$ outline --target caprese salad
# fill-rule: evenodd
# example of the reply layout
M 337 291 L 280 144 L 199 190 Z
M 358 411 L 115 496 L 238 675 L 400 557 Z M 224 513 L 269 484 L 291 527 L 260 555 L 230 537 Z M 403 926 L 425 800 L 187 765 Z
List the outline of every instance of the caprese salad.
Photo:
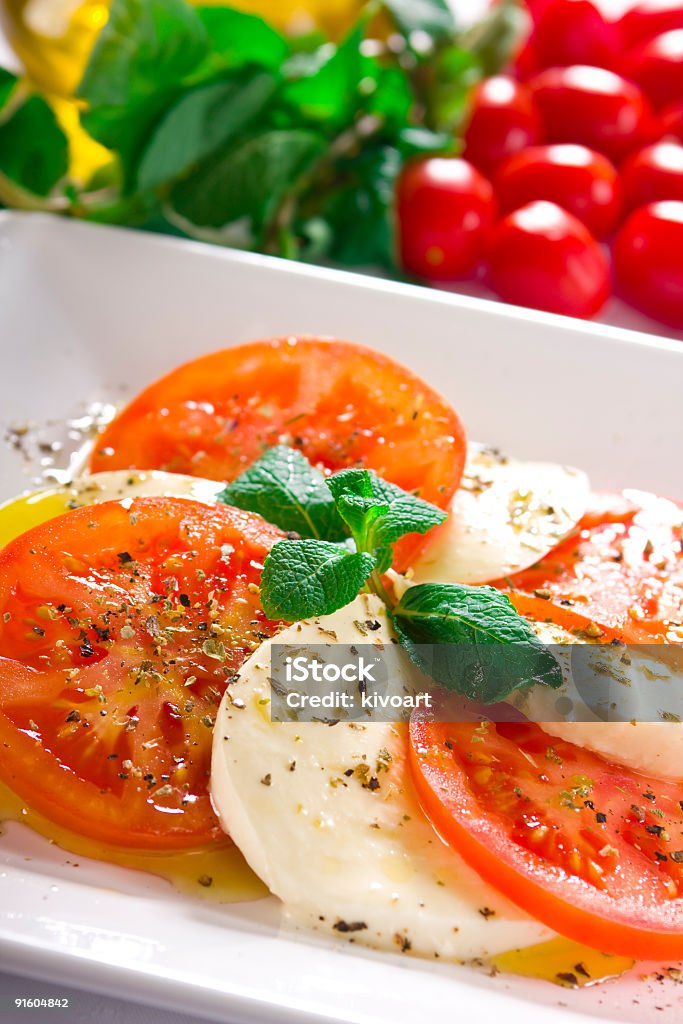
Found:
M 675 691 L 683 642 L 683 505 L 641 491 L 596 495 L 580 469 L 520 461 L 467 440 L 458 414 L 431 386 L 384 354 L 344 341 L 286 337 L 231 347 L 184 364 L 145 389 L 103 430 L 90 453 L 88 471 L 69 483 L 17 498 L 0 508 L 0 781 L 60 836 L 97 843 L 115 859 L 124 850 L 153 856 L 238 849 L 293 923 L 347 941 L 432 958 L 511 963 L 512 950 L 551 950 L 564 939 L 585 946 L 555 978 L 574 985 L 591 978 L 590 949 L 605 961 L 597 976 L 617 974 L 636 959 L 683 959 L 683 730 L 675 712 L 662 708 L 659 722 L 542 721 L 543 700 L 564 687 L 562 669 L 548 645 L 661 649 Z M 410 721 L 276 722 L 271 714 L 271 648 L 274 643 L 402 645 L 419 660 L 420 645 L 505 644 L 526 649 L 525 678 L 511 691 L 496 674 L 468 676 L 467 666 L 446 652 L 430 669 L 439 691 L 481 705 L 509 703 L 522 712 L 508 720 L 441 721 L 418 709 Z

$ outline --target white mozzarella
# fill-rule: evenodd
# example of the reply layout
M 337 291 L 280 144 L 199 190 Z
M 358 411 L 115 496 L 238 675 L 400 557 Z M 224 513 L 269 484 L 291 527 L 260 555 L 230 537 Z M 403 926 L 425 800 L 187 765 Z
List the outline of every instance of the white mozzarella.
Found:
M 509 458 L 492 449 L 477 445 L 470 445 L 463 479 L 454 499 L 449 519 L 414 566 L 414 579 L 418 582 L 446 581 L 468 583 L 482 583 L 509 575 L 529 567 L 546 554 L 572 531 L 585 512 L 589 494 L 588 477 L 579 470 L 553 463 L 524 462 Z
M 677 664 L 668 662 L 666 648 L 657 649 L 655 645 L 631 645 L 627 649 L 591 642 L 589 661 L 572 659 L 572 647 L 587 643 L 557 625 L 531 622 L 532 627 L 543 642 L 551 645 L 563 669 L 564 685 L 559 691 L 537 686 L 516 695 L 511 702 L 548 733 L 599 754 L 608 761 L 641 772 L 672 780 L 683 780 L 683 723 L 675 719 L 683 719 L 683 680 Z M 620 720 L 604 721 L 602 715 L 613 714 L 616 703 Z M 588 682 L 581 686 L 581 677 Z
M 76 504 L 90 504 L 107 501 L 152 496 L 184 497 L 208 504 L 214 504 L 218 493 L 225 488 L 225 484 L 197 477 L 160 471 L 119 470 L 87 475 L 76 479 L 69 484 L 53 490 L 65 493 L 69 501 Z
M 221 705 L 215 726 L 211 782 L 212 799 L 221 821 L 254 870 L 282 902 L 286 919 L 380 948 L 410 950 L 418 955 L 463 959 L 488 956 L 513 947 L 530 945 L 552 934 L 491 888 L 436 834 L 418 804 L 407 765 L 407 728 L 405 724 L 340 722 L 334 726 L 316 722 L 272 723 L 270 716 L 270 641 L 266 641 L 244 665 Z M 328 643 L 331 630 L 339 643 L 386 645 L 393 639 L 383 603 L 364 594 L 351 605 L 333 615 L 288 627 L 276 637 L 275 643 Z M 370 618 L 380 621 L 380 629 L 363 637 L 356 624 Z M 378 788 L 363 785 L 371 777 L 377 778 Z

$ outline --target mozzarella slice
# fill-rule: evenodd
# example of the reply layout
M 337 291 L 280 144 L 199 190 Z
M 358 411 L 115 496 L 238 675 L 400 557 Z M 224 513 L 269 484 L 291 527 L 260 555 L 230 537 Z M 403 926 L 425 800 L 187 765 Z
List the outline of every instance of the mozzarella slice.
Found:
M 588 477 L 579 470 L 553 463 L 522 462 L 502 455 L 495 450 L 478 445 L 470 445 L 463 480 L 454 500 L 449 518 L 414 567 L 416 582 L 446 581 L 468 583 L 482 583 L 518 572 L 535 563 L 572 531 L 585 512 L 589 495 Z
M 607 761 L 647 774 L 671 780 L 683 780 L 683 723 L 679 719 L 683 719 L 683 679 L 675 660 L 672 665 L 666 657 L 668 651 L 655 645 L 632 645 L 627 648 L 591 643 L 589 651 L 584 641 L 556 625 L 530 622 L 541 641 L 551 646 L 563 669 L 564 685 L 559 691 L 539 686 L 519 693 L 510 702 L 549 734 L 597 753 Z M 602 720 L 616 702 L 621 721 Z M 577 644 L 584 645 L 580 653 L 576 649 Z
M 436 834 L 417 802 L 407 764 L 407 727 L 403 724 L 342 722 L 332 725 L 315 722 L 270 722 L 270 641 L 266 641 L 245 664 L 220 706 L 214 733 L 211 792 L 219 818 L 253 869 L 283 903 L 285 917 L 295 924 L 318 929 L 379 948 L 407 951 L 426 956 L 468 959 L 538 942 L 552 934 L 491 888 Z M 276 644 L 326 644 L 332 631 L 340 644 L 391 644 L 392 634 L 383 603 L 364 594 L 335 615 L 290 626 L 275 638 Z M 381 628 L 363 637 L 356 623 L 376 619 Z M 379 785 L 366 786 L 368 775 Z

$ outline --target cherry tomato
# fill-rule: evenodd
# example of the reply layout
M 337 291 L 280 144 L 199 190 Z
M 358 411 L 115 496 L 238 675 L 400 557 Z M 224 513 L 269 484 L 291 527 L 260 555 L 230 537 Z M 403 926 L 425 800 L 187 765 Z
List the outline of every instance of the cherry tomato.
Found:
M 536 200 L 547 200 L 555 203 L 582 221 L 596 237 L 604 237 L 612 232 L 616 226 L 621 208 L 618 173 L 607 157 L 582 146 L 568 144 L 531 147 L 511 157 L 501 165 L 494 179 L 494 186 L 500 209 L 505 214 Z
M 0 555 L 0 778 L 35 810 L 69 830 L 111 844 L 142 849 L 179 849 L 223 839 L 208 791 L 213 719 L 229 678 L 277 626 L 264 617 L 257 594 L 263 560 L 282 533 L 256 515 L 223 505 L 212 508 L 187 499 L 139 498 L 130 503 L 114 501 L 76 509 L 32 529 L 7 545 Z
M 495 584 L 505 590 L 510 586 L 514 592 L 509 595 L 520 613 L 546 618 L 563 626 L 568 611 L 584 617 L 605 632 L 604 640 L 618 639 L 625 643 L 683 643 L 683 633 L 679 634 L 677 625 L 683 618 L 683 506 L 652 494 L 634 491 L 624 494 L 596 496 L 575 534 L 564 541 L 532 567 Z M 528 596 L 542 594 L 545 605 L 537 616 L 517 600 L 522 593 Z
M 637 83 L 650 100 L 656 109 L 660 109 L 673 102 L 680 100 L 683 95 L 683 28 L 660 35 L 629 52 L 624 60 L 624 74 Z
M 533 42 L 533 36 L 530 36 L 520 48 L 513 61 L 513 70 L 517 79 L 522 82 L 527 82 L 529 79 L 543 70 Z
M 624 13 L 618 23 L 618 27 L 623 48 L 628 49 L 640 45 L 657 36 L 670 31 L 683 28 L 683 2 L 679 0 L 642 0 Z
M 486 237 L 495 217 L 495 206 L 492 186 L 470 162 L 456 157 L 433 157 L 413 160 L 406 165 L 398 183 L 397 204 L 400 256 L 403 267 L 412 274 L 431 280 L 448 281 L 469 275 L 483 255 Z
M 540 138 L 540 120 L 530 92 L 525 86 L 509 77 L 500 75 L 488 78 L 477 87 L 473 95 L 470 119 L 464 134 L 465 148 L 464 156 L 485 174 L 490 174 L 500 162 L 508 156 L 538 142 Z
M 612 765 L 597 755 L 562 739 L 552 741 L 535 722 L 483 723 L 432 721 L 417 712 L 411 720 L 409 754 L 411 771 L 423 808 L 438 832 L 485 880 L 538 920 L 567 937 L 607 952 L 642 959 L 683 957 L 683 871 L 681 841 L 683 826 L 683 786 Z
M 643 206 L 631 214 L 616 238 L 614 250 L 615 267 L 618 281 L 625 298 L 635 306 L 651 316 L 674 327 L 683 328 L 683 202 L 665 201 Z
M 327 473 L 351 466 L 366 466 L 406 490 L 419 492 L 425 499 L 446 508 L 459 483 L 465 459 L 466 443 L 462 425 L 451 406 L 419 378 L 386 355 L 340 340 L 285 337 L 250 343 L 214 352 L 181 366 L 146 388 L 120 413 L 99 438 L 91 460 L 91 471 L 134 468 L 159 469 L 219 480 L 233 480 L 269 447 L 283 442 L 300 449 L 311 462 Z M 406 566 L 424 542 L 415 533 L 400 541 L 395 550 L 398 564 Z
M 647 100 L 637 85 L 608 70 L 580 65 L 564 68 L 551 68 L 535 77 L 529 82 L 542 118 L 545 140 L 552 143 L 568 142 L 581 144 L 604 153 L 617 163 L 632 150 L 649 141 L 652 124 L 652 113 Z
M 681 100 L 667 105 L 660 113 L 657 123 L 656 136 L 663 141 L 667 140 L 676 141 L 683 144 L 683 100 Z
M 504 300 L 519 305 L 582 318 L 593 317 L 609 298 L 609 263 L 599 244 L 580 220 L 553 203 L 538 201 L 529 204 L 502 219 L 492 231 L 490 243 L 489 270 L 491 286 Z
M 589 65 L 611 69 L 616 62 L 619 49 L 619 33 L 615 24 L 607 22 L 594 4 L 588 0 L 554 0 L 538 16 L 533 36 L 533 45 L 543 67 L 575 65 Z
M 670 142 L 660 142 L 633 154 L 625 163 L 622 169 L 622 177 L 625 205 L 628 210 L 654 202 L 669 199 L 683 201 L 683 146 Z

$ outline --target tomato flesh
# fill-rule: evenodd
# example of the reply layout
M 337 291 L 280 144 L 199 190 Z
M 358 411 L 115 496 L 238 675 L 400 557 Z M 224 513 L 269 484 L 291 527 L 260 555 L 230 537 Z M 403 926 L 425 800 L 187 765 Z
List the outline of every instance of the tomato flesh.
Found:
M 124 468 L 159 469 L 219 480 L 233 480 L 269 447 L 283 442 L 301 450 L 313 465 L 329 473 L 352 465 L 374 469 L 382 477 L 442 507 L 447 506 L 461 479 L 467 445 L 462 424 L 452 407 L 417 376 L 387 356 L 348 342 L 307 338 L 276 338 L 214 352 L 176 369 L 140 393 L 101 435 L 91 461 L 91 472 Z M 397 565 L 405 567 L 425 540 L 413 534 L 397 545 Z
M 410 759 L 413 777 L 424 808 L 436 829 L 488 882 L 537 919 L 571 939 L 608 952 L 641 959 L 683 957 L 683 786 L 652 779 L 613 765 L 578 746 L 548 736 L 535 723 L 437 723 L 415 715 L 410 728 Z
M 259 608 L 258 586 L 263 558 L 282 534 L 259 517 L 225 506 L 209 507 L 184 499 L 141 498 L 128 502 L 110 502 L 77 509 L 33 529 L 11 542 L 0 554 L 0 778 L 35 810 L 69 830 L 111 844 L 144 849 L 170 849 L 201 845 L 223 837 L 208 794 L 213 719 L 226 685 L 252 651 L 276 629 Z
M 532 597 L 539 602 L 537 617 L 548 617 L 562 626 L 560 619 L 566 611 L 579 614 L 588 626 L 592 623 L 605 632 L 604 639 L 620 639 L 627 643 L 683 643 L 683 510 L 676 503 L 634 490 L 623 496 L 605 496 L 585 517 L 575 535 L 564 541 L 534 566 L 497 584 L 504 589 L 513 588 L 511 596 L 521 612 L 524 605 L 515 599 L 515 595 Z

